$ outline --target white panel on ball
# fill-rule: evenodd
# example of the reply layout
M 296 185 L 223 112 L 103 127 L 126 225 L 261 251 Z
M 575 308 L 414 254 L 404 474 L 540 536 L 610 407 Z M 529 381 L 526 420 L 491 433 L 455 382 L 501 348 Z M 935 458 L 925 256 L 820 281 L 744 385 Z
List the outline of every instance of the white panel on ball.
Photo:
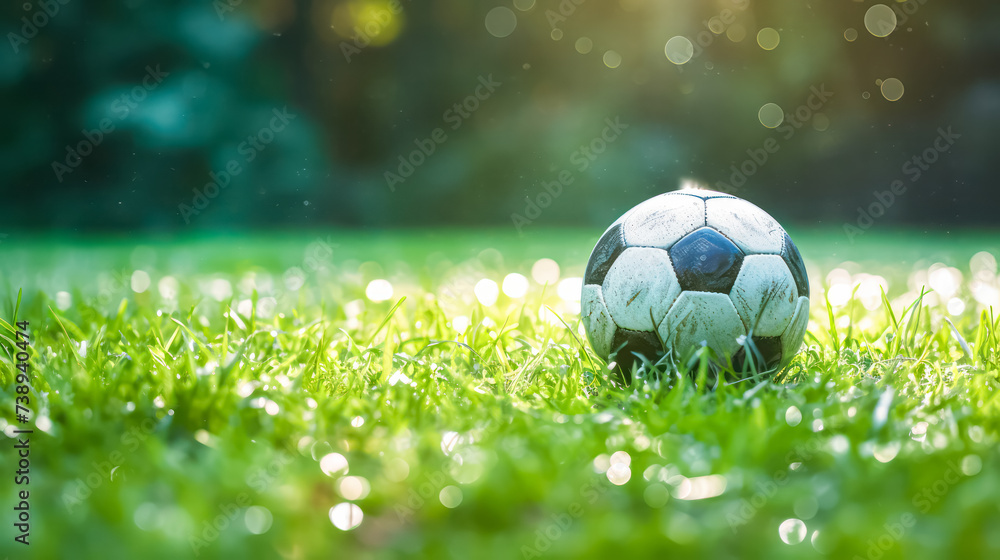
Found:
M 716 198 L 736 198 L 731 195 L 721 192 L 698 188 L 686 188 L 674 192 L 678 194 L 686 194 L 692 196 L 696 196 L 703 199 Z
M 806 297 L 799 297 L 794 315 L 785 331 L 781 337 L 783 362 L 787 363 L 800 349 L 808 326 L 809 314 L 809 299 Z
M 611 345 L 616 331 L 616 327 L 606 307 L 602 294 L 601 287 L 596 285 L 584 285 L 582 290 L 581 305 L 583 311 L 582 320 L 589 339 L 596 353 L 603 358 L 607 357 L 611 350 Z
M 713 198 L 705 201 L 707 225 L 719 231 L 727 237 L 747 254 L 780 254 L 783 247 L 784 229 L 770 215 L 751 203 L 738 198 Z
M 623 230 L 625 241 L 629 246 L 669 248 L 681 238 L 704 225 L 704 200 L 674 192 L 659 195 L 640 204 L 630 211 L 623 224 Z
M 679 357 L 693 347 L 700 347 L 704 341 L 722 359 L 734 355 L 739 348 L 738 338 L 747 334 L 744 326 L 731 299 L 727 294 L 686 291 L 680 295 L 659 327 L 658 332 L 666 345 L 675 350 L 675 357 Z
M 730 296 L 748 332 L 758 336 L 778 337 L 785 331 L 796 309 L 797 296 L 794 278 L 780 255 L 751 255 L 745 257 Z
M 666 315 L 667 311 L 680 293 L 681 289 L 667 252 L 661 249 L 630 247 L 621 253 L 615 261 L 604 280 L 603 289 L 604 299 L 611 316 L 619 327 L 640 331 L 653 331 Z

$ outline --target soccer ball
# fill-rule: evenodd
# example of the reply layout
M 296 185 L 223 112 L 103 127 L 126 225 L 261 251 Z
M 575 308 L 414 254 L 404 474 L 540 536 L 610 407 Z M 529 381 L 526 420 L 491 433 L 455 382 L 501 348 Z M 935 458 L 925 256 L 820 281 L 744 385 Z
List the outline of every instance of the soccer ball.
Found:
M 633 366 L 642 364 L 641 357 L 654 363 L 669 351 L 675 361 L 689 357 L 700 347 L 709 346 L 714 354 L 713 369 L 730 366 L 742 376 L 786 366 L 802 345 L 809 314 L 809 283 L 801 255 L 784 229 L 768 214 L 751 203 L 731 195 L 707 190 L 687 188 L 653 197 L 628 211 L 607 229 L 594 248 L 587 265 L 581 299 L 581 313 L 586 332 L 594 351 L 608 362 L 616 361 L 626 384 L 630 382 Z

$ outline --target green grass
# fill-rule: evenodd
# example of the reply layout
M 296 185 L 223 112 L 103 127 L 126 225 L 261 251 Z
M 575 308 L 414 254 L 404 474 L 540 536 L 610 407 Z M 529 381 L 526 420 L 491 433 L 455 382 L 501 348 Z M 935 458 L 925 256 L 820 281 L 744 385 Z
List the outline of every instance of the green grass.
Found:
M 471 293 L 477 281 L 517 272 L 527 276 L 537 258 L 557 259 L 563 277 L 580 277 L 595 236 L 592 232 L 535 232 L 525 240 L 505 232 L 443 231 L 146 242 L 136 249 L 132 240 L 73 243 L 10 236 L 0 247 L 0 284 L 5 290 L 0 408 L 7 427 L 14 425 L 14 321 L 29 321 L 35 434 L 31 437 L 31 546 L 13 542 L 13 439 L 3 444 L 1 557 L 135 559 L 200 558 L 607 558 L 611 557 L 788 558 L 995 558 L 1000 554 L 998 360 L 1000 322 L 975 300 L 998 285 L 980 256 L 978 277 L 969 268 L 972 255 L 1000 248 L 997 234 L 867 234 L 854 246 L 836 232 L 800 232 L 795 235 L 809 266 L 813 290 L 812 318 L 804 349 L 788 369 L 764 383 L 706 389 L 696 373 L 672 372 L 622 390 L 605 382 L 604 365 L 589 349 L 572 302 L 560 298 L 558 287 L 531 282 L 527 295 L 482 306 Z M 827 273 L 838 266 L 858 280 L 861 273 L 881 275 L 890 286 L 885 300 L 861 289 L 853 299 L 825 298 Z M 963 275 L 955 295 L 966 310 L 951 316 L 940 290 L 917 298 L 934 263 L 955 266 Z M 365 516 L 358 527 L 346 532 L 331 523 L 330 509 L 353 502 Z M 394 296 L 379 304 L 365 299 L 365 287 L 377 277 L 392 281 Z M 805 523 L 804 542 L 785 544 L 778 529 L 789 518 Z M 454 327 L 459 316 L 471 325 L 460 334 Z M 213 518 L 225 529 L 204 531 Z

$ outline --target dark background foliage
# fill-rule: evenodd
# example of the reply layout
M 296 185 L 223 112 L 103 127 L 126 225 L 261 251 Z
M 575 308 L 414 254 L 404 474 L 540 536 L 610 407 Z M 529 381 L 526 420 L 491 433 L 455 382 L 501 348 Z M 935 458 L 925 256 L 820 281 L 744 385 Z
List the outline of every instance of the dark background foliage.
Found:
M 763 206 L 784 222 L 841 226 L 897 179 L 906 179 L 909 190 L 885 211 L 885 222 L 929 227 L 996 224 L 1000 97 L 1000 6 L 994 2 L 927 0 L 895 5 L 900 15 L 913 10 L 886 39 L 865 30 L 864 17 L 873 2 L 636 0 L 401 1 L 401 14 L 382 0 L 253 1 L 49 0 L 3 3 L 0 25 L 6 40 L 0 49 L 0 80 L 7 133 L 0 137 L 0 165 L 8 228 L 166 232 L 267 227 L 509 225 L 560 171 L 568 169 L 574 180 L 532 223 L 538 226 L 605 225 L 631 206 L 690 177 L 716 187 L 770 138 L 781 147 L 734 192 Z M 757 111 L 768 102 L 790 112 L 805 103 L 814 87 L 833 91 L 833 97 L 794 134 L 762 127 Z M 951 127 L 962 138 L 914 183 L 902 172 L 905 161 L 931 147 L 940 127 Z M 448 136 L 404 182 L 389 187 L 385 176 L 438 127 Z M 629 127 L 584 171 L 572 161 L 573 154 L 616 118 Z M 268 125 L 274 110 L 286 107 L 296 117 L 250 162 L 239 145 Z M 501 84 L 453 131 L 445 113 L 488 77 Z M 71 172 L 53 170 L 104 118 L 116 125 Z M 697 40 L 707 43 L 688 64 L 676 66 L 663 54 L 666 41 L 677 34 Z M 194 215 L 183 210 L 234 159 L 242 170 Z M 156 67 L 169 74 L 124 114 L 114 100 L 128 94 Z M 509 36 L 496 38 L 483 22 L 498 5 L 516 13 L 517 26 Z M 875 82 L 896 77 L 906 86 L 902 99 L 890 103 Z M 776 50 L 763 50 L 754 38 L 763 26 L 777 29 L 781 39 Z M 353 39 L 365 26 L 374 31 L 371 46 Z M 726 10 L 734 16 L 723 28 L 710 19 Z M 586 55 L 573 48 L 582 36 L 594 44 Z M 610 49 L 622 59 L 614 69 L 605 62 Z M 47 21 L 33 34 L 24 21 Z M 847 29 L 857 30 L 857 40 L 845 40 Z

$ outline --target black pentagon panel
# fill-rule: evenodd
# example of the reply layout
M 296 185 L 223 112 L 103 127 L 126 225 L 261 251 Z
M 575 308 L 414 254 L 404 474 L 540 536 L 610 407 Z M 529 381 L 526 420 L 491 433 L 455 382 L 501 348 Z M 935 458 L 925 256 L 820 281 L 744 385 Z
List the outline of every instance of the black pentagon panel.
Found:
M 622 230 L 622 223 L 617 223 L 604 233 L 591 253 L 585 273 L 584 284 L 592 284 L 601 285 L 610 268 L 619 255 L 623 252 L 626 247 Z
M 809 297 L 810 293 L 807 272 L 802 258 L 797 248 L 787 233 L 785 233 L 782 252 L 782 256 L 789 268 L 795 281 L 799 296 Z
M 709 227 L 703 227 L 689 234 L 676 243 L 669 251 L 676 274 L 683 290 L 690 291 L 729 293 L 735 282 L 744 258 L 743 252 L 733 243 L 717 231 Z
M 655 363 L 664 353 L 663 348 L 655 332 L 640 331 L 618 328 L 612 341 L 612 355 L 608 360 L 613 360 L 617 363 L 626 384 L 631 383 L 631 373 L 634 367 L 639 367 L 643 362 L 634 354 L 640 354 L 650 361 Z
M 757 372 L 767 371 L 776 368 L 781 364 L 782 358 L 782 347 L 780 337 L 771 337 L 753 336 L 752 340 L 754 363 Z M 748 348 L 744 345 L 732 358 L 733 369 L 737 372 L 742 372 L 745 367 L 748 372 L 753 370 L 747 360 L 747 355 Z

